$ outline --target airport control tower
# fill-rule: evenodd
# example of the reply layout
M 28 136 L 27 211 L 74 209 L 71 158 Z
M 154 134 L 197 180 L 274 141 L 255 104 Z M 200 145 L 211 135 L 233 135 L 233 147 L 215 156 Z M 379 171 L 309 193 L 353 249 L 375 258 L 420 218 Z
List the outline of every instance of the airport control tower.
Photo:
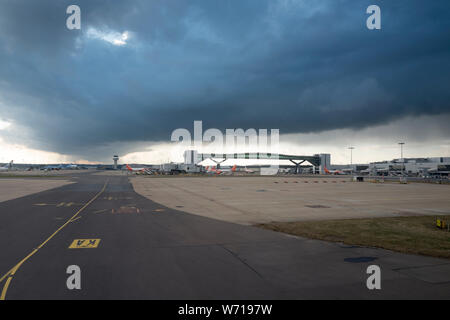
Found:
M 114 155 L 113 157 L 114 165 L 114 170 L 117 170 L 117 163 L 119 159 L 118 155 Z

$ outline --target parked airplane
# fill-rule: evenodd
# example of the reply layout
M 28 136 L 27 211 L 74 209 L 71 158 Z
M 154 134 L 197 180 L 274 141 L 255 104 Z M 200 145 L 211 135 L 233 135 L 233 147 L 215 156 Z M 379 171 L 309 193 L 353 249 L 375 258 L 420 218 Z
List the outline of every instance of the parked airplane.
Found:
M 62 165 L 63 169 L 78 169 L 78 165 L 74 164 L 69 164 L 65 165 Z
M 13 167 L 13 160 L 11 160 L 10 163 L 5 165 L 6 166 L 0 167 L 0 171 L 8 171 L 12 169 Z
M 255 173 L 255 170 L 249 169 L 246 167 L 245 166 L 244 172 L 247 173 Z
M 127 171 L 132 172 L 138 174 L 152 174 L 152 173 L 151 169 L 147 168 L 133 168 L 126 164 L 126 167 Z
M 207 173 L 218 174 L 232 174 L 232 173 L 236 172 L 236 165 L 232 166 L 234 167 L 228 168 L 223 168 L 217 169 L 215 166 L 210 168 L 208 165 L 206 168 L 205 167 Z
M 345 175 L 346 173 L 342 171 L 338 170 L 328 170 L 326 166 L 325 165 L 324 170 L 326 174 L 341 175 Z
M 47 171 L 58 170 L 71 170 L 80 168 L 75 164 L 61 164 L 59 165 L 48 165 L 42 168 L 41 170 Z
M 59 164 L 58 166 L 52 165 L 48 165 L 44 167 L 40 170 L 48 171 L 55 170 L 61 170 L 61 166 Z
M 211 167 L 207 166 L 205 168 L 206 173 L 215 173 L 215 167 Z

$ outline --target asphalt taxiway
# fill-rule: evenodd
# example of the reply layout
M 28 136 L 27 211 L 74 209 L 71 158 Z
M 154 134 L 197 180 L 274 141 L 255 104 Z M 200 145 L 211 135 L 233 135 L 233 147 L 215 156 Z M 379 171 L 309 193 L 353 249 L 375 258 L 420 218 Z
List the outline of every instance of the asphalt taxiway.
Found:
M 379 249 L 359 247 L 293 237 L 283 234 L 194 215 L 166 207 L 135 193 L 127 176 L 76 175 L 75 183 L 16 199 L 0 203 L 0 290 L 2 299 L 323 299 L 438 298 L 450 298 L 450 261 L 421 256 L 407 255 Z M 367 267 L 374 264 L 381 268 L 381 290 L 370 290 L 366 287 Z M 72 264 L 81 268 L 81 290 L 69 290 L 66 285 L 68 275 L 66 270 Z

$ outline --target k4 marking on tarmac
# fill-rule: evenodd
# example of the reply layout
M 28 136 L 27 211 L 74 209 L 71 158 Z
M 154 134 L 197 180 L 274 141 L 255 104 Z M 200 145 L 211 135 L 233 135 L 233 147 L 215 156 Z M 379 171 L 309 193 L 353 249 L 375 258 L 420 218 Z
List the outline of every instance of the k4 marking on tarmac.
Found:
M 56 203 L 51 204 L 45 203 L 39 203 L 33 204 L 36 206 L 49 206 L 64 207 L 79 206 L 84 205 L 80 203 L 68 202 L 61 202 L 54 204 Z
M 92 248 L 97 248 L 101 240 L 102 239 L 75 239 L 71 244 L 69 247 L 69 249 L 73 249 Z

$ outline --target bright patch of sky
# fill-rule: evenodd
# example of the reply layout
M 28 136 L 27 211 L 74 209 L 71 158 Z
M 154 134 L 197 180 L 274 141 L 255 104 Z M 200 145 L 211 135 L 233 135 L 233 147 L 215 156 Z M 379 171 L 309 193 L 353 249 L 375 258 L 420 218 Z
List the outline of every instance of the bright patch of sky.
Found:
M 7 121 L 0 119 L 0 130 L 3 130 L 8 128 L 9 126 L 10 128 L 11 123 Z
M 99 39 L 107 42 L 116 46 L 123 46 L 127 44 L 127 40 L 129 39 L 129 32 L 125 31 L 122 33 L 115 31 L 103 31 L 90 27 L 87 31 L 87 37 L 93 39 Z

